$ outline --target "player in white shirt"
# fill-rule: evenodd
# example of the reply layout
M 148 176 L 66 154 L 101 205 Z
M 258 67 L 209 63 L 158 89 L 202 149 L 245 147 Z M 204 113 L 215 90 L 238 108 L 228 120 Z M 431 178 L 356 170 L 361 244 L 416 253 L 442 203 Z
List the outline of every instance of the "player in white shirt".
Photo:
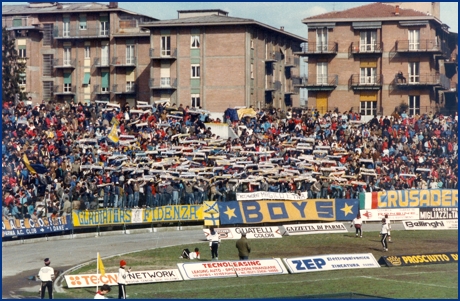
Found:
M 385 218 L 383 218 L 382 221 L 382 228 L 380 233 L 381 235 L 381 242 L 383 247 L 383 251 L 388 251 L 388 247 L 386 239 L 387 239 L 388 234 L 389 230 L 388 225 Z
M 358 237 L 358 233 L 361 239 L 362 237 L 362 228 L 361 230 L 362 224 L 362 220 L 360 214 L 358 213 L 356 218 L 354 220 L 353 218 L 352 225 L 349 227 L 353 227 L 354 226 L 356 230 L 356 237 Z
M 39 277 L 41 281 L 41 299 L 44 299 L 45 291 L 47 288 L 48 290 L 49 299 L 53 299 L 53 291 L 52 293 L 53 285 L 53 281 L 55 276 L 54 273 L 54 269 L 50 266 L 50 262 L 49 258 L 45 258 L 44 261 L 45 265 L 46 266 L 41 268 L 38 274 Z
M 182 255 L 178 258 L 190 259 L 191 260 L 196 259 L 200 259 L 200 255 L 199 248 L 195 248 L 194 251 L 195 252 L 190 252 L 189 249 L 185 249 L 182 251 Z
M 388 240 L 391 244 L 392 241 L 391 240 L 390 230 L 391 232 L 391 222 L 388 216 L 388 214 L 385 214 L 385 219 L 388 226 Z

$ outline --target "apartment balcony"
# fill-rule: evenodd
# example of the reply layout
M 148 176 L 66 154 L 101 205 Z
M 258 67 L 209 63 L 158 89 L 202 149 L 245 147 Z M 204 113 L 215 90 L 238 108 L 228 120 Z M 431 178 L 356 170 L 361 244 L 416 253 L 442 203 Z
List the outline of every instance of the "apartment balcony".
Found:
M 93 61 L 93 65 L 91 66 L 98 68 L 105 68 L 110 67 L 110 62 L 108 57 L 103 58 L 95 57 Z
M 281 82 L 279 81 L 271 82 L 273 81 L 267 81 L 266 84 L 265 91 L 273 91 L 280 90 L 281 88 Z
M 25 30 L 23 31 L 34 30 L 40 30 L 43 28 L 39 27 L 38 20 L 36 17 L 20 17 L 16 16 L 12 17 L 5 17 L 5 15 L 2 19 L 2 27 L 6 27 L 7 32 L 8 31 L 20 31 Z
M 135 84 L 131 85 L 128 85 L 124 84 L 125 85 L 118 84 L 114 84 L 113 86 L 112 84 L 112 89 L 110 92 L 114 94 L 120 94 L 118 95 L 125 94 L 136 94 L 136 86 Z
M 350 78 L 349 83 L 349 87 L 350 87 L 354 90 L 378 90 L 382 89 L 383 81 L 383 75 L 381 74 L 373 76 L 361 76 L 358 74 L 353 74 Z
M 53 88 L 53 95 L 57 96 L 74 95 L 76 94 L 76 86 L 72 86 L 64 87 L 64 85 L 55 85 Z
M 110 31 L 109 28 L 101 28 L 100 26 L 88 27 L 86 29 L 82 29 L 78 26 L 71 26 L 68 28 L 64 29 L 62 22 L 59 26 L 54 25 L 53 32 L 53 39 L 63 39 L 61 40 L 69 39 L 78 39 L 101 38 L 109 38 Z
M 451 86 L 450 80 L 443 74 L 430 74 L 410 75 L 403 79 L 396 74 L 392 84 L 395 87 L 402 90 L 402 89 L 406 90 L 421 89 L 433 88 L 437 89 L 450 90 Z
M 162 49 L 150 48 L 149 52 L 151 60 L 152 59 L 177 59 L 177 48 L 175 48 L 167 50 Z
M 267 63 L 272 63 L 278 61 L 279 61 L 283 58 L 282 57 L 280 52 L 272 51 L 274 52 L 269 52 L 264 60 Z
M 132 57 L 113 57 L 110 64 L 112 66 L 119 67 L 132 68 L 136 66 L 136 58 Z
M 292 82 L 294 86 L 301 88 L 305 88 L 307 87 L 308 79 L 307 77 L 302 77 L 294 76 L 296 77 L 292 77 Z
M 314 74 L 310 77 L 317 80 L 314 82 L 307 82 L 306 87 L 309 91 L 331 91 L 335 89 L 337 87 L 338 83 L 338 76 L 337 74 L 331 75 L 323 75 L 321 74 L 319 75 Z
M 366 44 L 358 42 L 357 43 L 353 42 L 352 41 L 350 48 L 350 52 L 354 55 L 363 55 L 378 54 L 378 55 L 382 54 L 383 50 L 383 42 L 378 42 L 371 44 Z
M 285 68 L 289 68 L 296 67 L 300 66 L 300 61 L 299 57 L 295 56 L 287 56 L 285 59 Z
M 430 40 L 421 40 L 417 41 L 405 40 L 397 40 L 395 46 L 395 50 L 397 53 L 404 54 L 404 53 L 408 54 L 412 53 L 417 54 L 424 53 L 441 54 L 445 58 L 449 58 L 451 52 L 449 48 L 446 43 L 437 39 L 432 39 Z
M 103 94 L 101 95 L 108 94 L 106 95 L 110 94 L 109 88 L 107 87 L 102 87 L 99 85 L 94 85 L 93 88 L 92 94 Z
M 62 59 L 53 59 L 53 68 L 56 69 L 67 69 L 69 68 L 74 69 L 76 66 L 76 59 L 64 59 L 60 58 Z
M 338 51 L 338 43 L 336 42 L 324 43 L 313 43 L 309 42 L 308 44 L 303 44 L 300 50 L 293 53 L 296 55 L 304 56 L 306 55 L 310 56 L 317 55 L 336 55 Z
M 164 77 L 162 78 L 154 79 L 150 79 L 149 81 L 149 85 L 150 89 L 158 90 L 165 89 L 177 89 L 177 79 L 175 78 L 168 77 Z
M 286 82 L 284 92 L 285 96 L 287 94 L 299 94 L 300 87 L 296 86 L 293 82 L 289 81 L 290 82 Z

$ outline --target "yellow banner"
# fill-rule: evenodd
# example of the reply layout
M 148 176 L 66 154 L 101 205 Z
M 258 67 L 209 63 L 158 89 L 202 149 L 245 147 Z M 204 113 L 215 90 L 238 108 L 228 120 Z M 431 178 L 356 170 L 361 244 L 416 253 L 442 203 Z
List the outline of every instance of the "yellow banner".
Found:
M 194 221 L 203 221 L 203 210 L 202 205 L 180 205 L 176 206 L 165 206 L 148 209 L 125 209 L 109 208 L 90 211 L 72 211 L 72 214 L 74 227 L 82 227 L 102 225 L 123 224 L 136 224 L 158 222 Z
M 108 136 L 107 136 L 112 142 L 117 143 L 118 143 L 119 139 L 119 137 L 117 131 L 117 126 L 115 123 L 112 127 L 112 128 Z

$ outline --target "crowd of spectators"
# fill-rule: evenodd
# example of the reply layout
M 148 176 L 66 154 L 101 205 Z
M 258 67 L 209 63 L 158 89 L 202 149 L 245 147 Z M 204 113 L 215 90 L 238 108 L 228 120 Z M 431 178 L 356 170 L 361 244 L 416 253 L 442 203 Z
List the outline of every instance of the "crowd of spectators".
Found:
M 262 191 L 303 194 L 307 198 L 358 198 L 358 193 L 385 190 L 450 188 L 457 189 L 458 155 L 458 117 L 432 113 L 413 116 L 395 111 L 391 116 L 375 117 L 368 122 L 362 122 L 359 113 L 330 111 L 324 114 L 312 109 L 259 109 L 245 117 L 235 118 L 235 109 L 226 110 L 222 118 L 237 134 L 238 138 L 225 139 L 216 135 L 206 123 L 222 121 L 211 119 L 204 110 L 161 103 L 152 105 L 144 104 L 132 108 L 101 102 L 86 105 L 67 103 L 43 103 L 37 106 L 4 102 L 2 114 L 2 213 L 4 218 L 33 218 L 71 214 L 71 210 L 93 210 L 101 207 L 130 208 L 151 208 L 156 206 L 180 204 L 199 204 L 206 200 L 228 201 L 236 200 L 236 193 Z M 118 143 L 108 139 L 115 124 L 118 131 Z M 26 159 L 42 168 L 37 174 L 25 164 Z

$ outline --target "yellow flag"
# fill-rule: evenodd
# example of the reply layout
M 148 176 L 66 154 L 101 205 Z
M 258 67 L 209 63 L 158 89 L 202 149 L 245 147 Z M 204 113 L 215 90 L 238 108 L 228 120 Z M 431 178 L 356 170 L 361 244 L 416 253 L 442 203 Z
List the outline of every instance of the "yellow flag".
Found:
M 36 173 L 35 169 L 31 167 L 30 163 L 26 154 L 24 154 L 22 159 L 28 170 L 33 174 L 35 174 Z
M 105 269 L 101 258 L 98 252 L 97 255 L 98 264 L 101 276 L 105 276 Z
M 112 127 L 112 128 L 108 136 L 107 136 L 112 142 L 117 143 L 118 143 L 119 139 L 117 131 L 117 126 L 114 124 Z

